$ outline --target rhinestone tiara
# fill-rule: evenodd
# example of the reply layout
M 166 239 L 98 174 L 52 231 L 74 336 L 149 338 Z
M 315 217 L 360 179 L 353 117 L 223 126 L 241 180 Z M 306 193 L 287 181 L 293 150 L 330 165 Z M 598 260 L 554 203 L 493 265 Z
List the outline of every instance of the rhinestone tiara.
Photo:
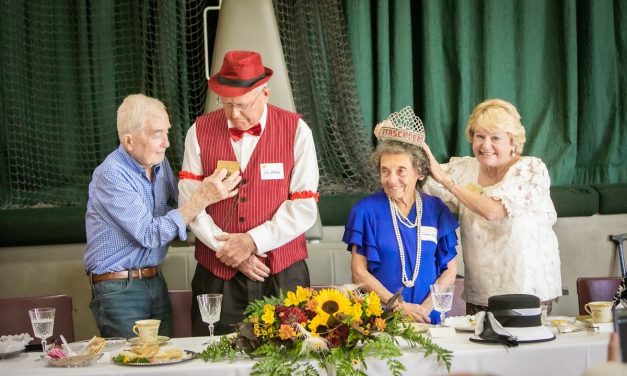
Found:
M 411 107 L 407 106 L 400 111 L 391 113 L 388 118 L 377 124 L 374 130 L 374 135 L 380 140 L 385 140 L 390 139 L 421 146 L 426 139 L 424 126 L 420 118 L 417 117 Z

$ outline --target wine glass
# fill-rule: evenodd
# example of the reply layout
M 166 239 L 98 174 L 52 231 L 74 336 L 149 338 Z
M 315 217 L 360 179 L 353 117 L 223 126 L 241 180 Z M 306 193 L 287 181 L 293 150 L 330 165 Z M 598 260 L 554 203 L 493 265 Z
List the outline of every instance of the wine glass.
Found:
M 48 353 L 47 352 L 47 339 L 52 336 L 54 327 L 55 308 L 34 308 L 29 310 L 29 314 L 33 330 L 34 336 L 41 339 L 42 349 L 44 354 Z
M 434 309 L 440 313 L 440 320 L 441 318 L 440 326 L 444 326 L 445 318 L 445 313 L 451 310 L 453 301 L 454 285 L 446 286 L 436 284 L 432 284 L 430 287 L 431 297 Z
M 203 294 L 197 296 L 199 308 L 203 321 L 207 323 L 209 328 L 210 336 L 209 342 L 205 343 L 205 344 L 213 342 L 214 330 L 214 324 L 220 320 L 221 306 L 223 294 Z

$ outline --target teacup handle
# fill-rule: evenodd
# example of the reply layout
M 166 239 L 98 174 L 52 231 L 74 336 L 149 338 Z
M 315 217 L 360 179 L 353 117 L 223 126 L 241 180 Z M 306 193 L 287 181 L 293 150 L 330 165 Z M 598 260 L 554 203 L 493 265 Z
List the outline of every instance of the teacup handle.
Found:
M 137 325 L 134 325 L 132 328 L 132 330 L 135 334 L 139 336 L 139 329 Z
M 592 315 L 592 313 L 589 307 L 590 303 L 586 303 L 584 306 L 585 311 L 589 314 Z

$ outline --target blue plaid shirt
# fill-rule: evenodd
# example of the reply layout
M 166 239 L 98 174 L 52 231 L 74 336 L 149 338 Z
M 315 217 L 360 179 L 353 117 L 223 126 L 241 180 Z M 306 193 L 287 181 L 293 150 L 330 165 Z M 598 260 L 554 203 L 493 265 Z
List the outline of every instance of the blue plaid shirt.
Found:
M 86 227 L 87 243 L 84 259 L 86 273 L 100 274 L 104 273 L 159 265 L 165 257 L 169 244 L 177 235 L 181 240 L 186 240 L 186 226 L 180 213 L 175 207 L 178 195 L 177 182 L 167 159 L 154 167 L 154 180 L 150 181 L 141 165 L 128 154 L 121 145 L 117 150 L 113 151 L 94 171 L 90 185 L 86 216 Z

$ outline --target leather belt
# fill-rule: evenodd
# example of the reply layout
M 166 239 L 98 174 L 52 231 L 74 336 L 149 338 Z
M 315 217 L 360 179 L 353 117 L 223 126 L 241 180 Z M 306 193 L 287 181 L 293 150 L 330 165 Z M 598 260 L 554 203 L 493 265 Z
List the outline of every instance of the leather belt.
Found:
M 90 274 L 89 276 L 91 283 L 92 283 L 110 280 L 133 279 L 138 279 L 149 278 L 157 276 L 159 271 L 157 266 L 145 268 L 137 269 L 133 269 L 116 272 L 112 272 L 101 274 Z

